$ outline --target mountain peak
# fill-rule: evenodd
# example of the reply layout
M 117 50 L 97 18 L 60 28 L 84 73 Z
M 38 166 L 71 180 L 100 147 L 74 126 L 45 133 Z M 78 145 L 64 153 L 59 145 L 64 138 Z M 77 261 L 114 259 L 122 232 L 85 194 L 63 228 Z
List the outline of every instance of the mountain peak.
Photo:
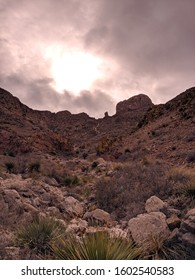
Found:
M 143 94 L 141 94 L 134 96 L 129 98 L 129 99 L 119 102 L 116 107 L 116 114 L 124 113 L 132 111 L 143 110 L 143 109 L 146 110 L 152 106 L 153 106 L 153 104 L 151 100 L 147 95 Z

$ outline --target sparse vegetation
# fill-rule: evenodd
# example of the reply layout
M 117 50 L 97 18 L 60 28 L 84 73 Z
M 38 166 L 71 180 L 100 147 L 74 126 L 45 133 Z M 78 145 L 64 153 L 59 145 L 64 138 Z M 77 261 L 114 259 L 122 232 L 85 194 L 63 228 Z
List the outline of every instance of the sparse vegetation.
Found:
M 166 167 L 159 164 L 152 163 L 145 165 L 141 163 L 136 164 L 126 164 L 118 167 L 112 178 L 104 178 L 99 180 L 96 184 L 96 199 L 99 207 L 110 213 L 114 211 L 119 219 L 125 217 L 127 214 L 129 218 L 142 212 L 144 208 L 144 204 L 147 199 L 152 195 L 156 195 L 162 198 L 168 197 L 172 192 L 171 183 L 168 179 L 166 172 L 167 172 Z

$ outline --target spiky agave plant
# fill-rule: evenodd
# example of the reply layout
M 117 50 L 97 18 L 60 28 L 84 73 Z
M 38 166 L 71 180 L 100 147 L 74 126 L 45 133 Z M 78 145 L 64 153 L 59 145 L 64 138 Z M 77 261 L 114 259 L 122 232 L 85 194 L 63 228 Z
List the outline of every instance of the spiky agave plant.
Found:
M 75 260 L 119 260 L 136 259 L 140 253 L 138 248 L 136 248 L 132 241 L 119 237 L 110 237 L 109 232 L 101 231 L 97 231 L 86 235 L 80 239 L 76 239 L 75 237 L 68 237 L 67 239 L 61 238 L 56 242 L 51 245 L 54 256 L 58 259 Z
M 17 245 L 22 247 L 26 247 L 26 246 L 38 253 L 42 254 L 42 253 L 46 254 L 50 252 L 50 243 L 64 234 L 65 229 L 60 225 L 58 221 L 57 221 L 52 218 L 46 217 L 40 218 L 36 217 L 33 221 L 33 222 L 21 227 L 17 232 L 16 235 L 16 243 Z

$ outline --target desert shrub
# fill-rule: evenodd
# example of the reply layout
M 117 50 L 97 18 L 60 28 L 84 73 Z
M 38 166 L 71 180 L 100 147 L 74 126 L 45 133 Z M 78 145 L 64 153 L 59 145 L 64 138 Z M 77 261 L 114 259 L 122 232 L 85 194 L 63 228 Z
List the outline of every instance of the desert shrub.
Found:
M 67 239 L 62 238 L 52 244 L 52 250 L 54 255 L 57 259 L 74 260 L 123 260 L 136 259 L 139 255 L 139 249 L 135 247 L 132 241 L 128 240 L 118 237 L 110 237 L 108 233 L 103 231 L 96 231 L 98 232 L 91 233 L 83 237 L 79 240 L 73 237 L 70 237 Z
M 183 211 L 191 209 L 195 207 L 195 201 L 192 197 L 188 196 L 185 196 L 187 195 L 182 193 L 178 194 L 174 194 L 171 196 L 166 200 L 168 204 L 172 207 L 177 209 L 181 211 Z
M 35 218 L 33 222 L 28 224 L 27 224 L 19 229 L 16 235 L 16 243 L 18 246 L 25 247 L 29 247 L 29 248 L 34 250 L 36 253 L 47 254 L 50 252 L 50 242 L 51 242 L 58 238 L 63 234 L 64 230 L 60 224 L 52 218 L 44 217 L 46 218 Z
M 119 219 L 125 217 L 128 212 L 128 218 L 135 216 L 143 211 L 145 202 L 151 195 L 156 195 L 163 199 L 170 195 L 172 190 L 171 185 L 168 179 L 166 174 L 167 170 L 163 165 L 152 163 L 145 165 L 141 163 L 133 164 L 119 166 L 111 178 L 107 178 L 101 179 L 97 182 L 95 186 L 97 203 L 99 207 L 110 213 L 114 211 Z
M 95 149 L 96 149 L 96 153 L 98 157 L 99 156 L 110 151 L 112 149 L 113 145 L 117 139 L 113 138 L 108 138 L 109 137 L 105 138 L 102 138 L 98 144 Z
M 6 162 L 5 165 L 6 168 L 9 173 L 11 173 L 13 170 L 15 166 L 13 162 Z
M 195 131 L 193 132 L 188 135 L 187 134 L 186 141 L 189 142 L 195 141 Z
M 189 196 L 195 197 L 195 174 L 190 170 L 182 168 L 178 168 L 171 170 L 169 173 L 169 178 L 172 180 L 174 188 L 173 189 L 175 194 L 179 194 L 179 195 L 183 194 Z
M 98 162 L 94 161 L 91 165 L 91 166 L 93 169 L 97 167 L 98 166 Z
M 14 152 L 13 151 L 9 151 L 8 150 L 7 155 L 11 157 L 15 157 L 16 156 Z
M 186 159 L 188 163 L 194 163 L 195 161 L 195 152 L 192 152 L 188 154 Z
M 71 176 L 73 175 L 66 174 L 64 175 L 63 184 L 66 186 L 70 186 L 77 185 L 79 182 L 79 178 L 75 175 Z
M 186 251 L 184 246 L 177 240 L 165 240 L 161 238 L 154 237 L 149 241 L 151 242 L 146 242 L 142 247 L 142 252 L 140 256 L 141 259 L 156 260 L 174 260 L 187 259 L 188 255 Z
M 40 172 L 40 168 L 41 166 L 40 162 L 36 161 L 38 162 L 35 162 L 31 163 L 29 167 L 29 171 L 31 172 L 35 171 L 36 172 Z
M 88 155 L 87 153 L 83 153 L 82 157 L 83 155 L 83 159 L 85 159 L 89 156 Z

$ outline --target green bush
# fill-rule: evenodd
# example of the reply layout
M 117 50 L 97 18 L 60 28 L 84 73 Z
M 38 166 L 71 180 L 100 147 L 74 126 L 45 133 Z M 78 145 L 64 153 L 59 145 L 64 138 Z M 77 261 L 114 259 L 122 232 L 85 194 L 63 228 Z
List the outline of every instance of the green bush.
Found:
M 44 217 L 46 218 L 35 218 L 33 222 L 26 225 L 19 229 L 16 235 L 16 244 L 22 247 L 26 247 L 26 246 L 33 250 L 37 253 L 41 253 L 48 254 L 50 251 L 50 242 L 51 242 L 60 237 L 64 232 L 64 230 L 60 224 L 52 218 Z
M 57 259 L 74 260 L 125 260 L 136 259 L 139 255 L 140 251 L 131 241 L 118 237 L 110 237 L 108 233 L 103 231 L 96 231 L 98 232 L 91 233 L 83 237 L 79 240 L 73 237 L 69 237 L 68 239 L 60 239 L 52 244 L 52 250 L 54 255 Z

